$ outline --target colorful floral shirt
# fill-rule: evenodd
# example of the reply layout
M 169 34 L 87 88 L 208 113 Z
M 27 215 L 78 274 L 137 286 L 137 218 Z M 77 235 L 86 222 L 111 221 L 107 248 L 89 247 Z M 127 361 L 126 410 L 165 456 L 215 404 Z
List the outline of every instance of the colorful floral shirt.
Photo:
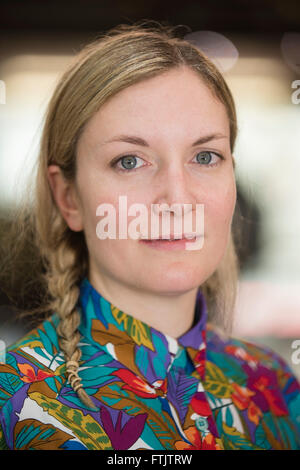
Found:
M 8 349 L 5 362 L 0 364 L 0 449 L 65 449 L 136 450 L 143 449 L 166 450 L 228 450 L 300 449 L 300 386 L 286 362 L 270 349 L 239 339 L 225 336 L 207 320 L 207 310 L 203 294 L 199 288 L 195 309 L 195 321 L 190 330 L 175 340 L 115 307 L 97 292 L 86 278 L 81 283 L 78 307 L 81 311 L 80 340 L 79 345 L 82 351 L 79 373 L 84 387 L 95 405 L 94 409 L 87 408 L 72 389 L 66 377 L 65 360 L 59 348 L 56 327 L 59 321 L 56 313 Z

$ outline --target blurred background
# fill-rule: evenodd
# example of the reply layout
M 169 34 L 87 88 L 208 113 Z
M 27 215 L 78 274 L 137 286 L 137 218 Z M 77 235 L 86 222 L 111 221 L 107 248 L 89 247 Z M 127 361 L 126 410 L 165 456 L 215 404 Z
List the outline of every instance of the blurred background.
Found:
M 72 58 L 84 45 L 108 29 L 121 23 L 130 24 L 138 20 L 147 19 L 187 26 L 186 38 L 196 44 L 213 60 L 223 73 L 235 99 L 238 114 L 239 132 L 235 152 L 238 200 L 233 223 L 241 269 L 233 335 L 267 345 L 282 355 L 300 380 L 300 362 L 292 361 L 293 341 L 300 338 L 300 184 L 300 7 L 299 0 L 281 0 L 171 1 L 71 1 L 8 0 L 0 2 L 0 213 L 2 221 L 9 217 L 11 210 L 22 199 L 22 191 L 29 175 L 34 173 L 45 109 L 55 85 Z M 24 324 L 17 321 L 13 309 L 0 287 L 0 339 L 9 345 L 21 337 L 27 330 Z

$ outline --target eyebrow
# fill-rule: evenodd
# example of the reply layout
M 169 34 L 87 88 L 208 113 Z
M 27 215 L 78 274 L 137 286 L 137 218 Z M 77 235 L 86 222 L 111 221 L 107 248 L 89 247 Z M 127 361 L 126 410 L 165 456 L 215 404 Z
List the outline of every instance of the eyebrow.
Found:
M 108 143 L 115 142 L 124 142 L 136 145 L 138 145 L 146 147 L 150 147 L 150 145 L 145 140 L 141 138 L 136 136 L 124 135 L 118 135 L 104 142 L 100 145 L 104 145 Z M 194 146 L 203 144 L 208 142 L 212 140 L 220 139 L 224 138 L 228 138 L 228 136 L 218 133 L 214 133 L 202 137 L 195 141 L 192 145 L 194 148 Z

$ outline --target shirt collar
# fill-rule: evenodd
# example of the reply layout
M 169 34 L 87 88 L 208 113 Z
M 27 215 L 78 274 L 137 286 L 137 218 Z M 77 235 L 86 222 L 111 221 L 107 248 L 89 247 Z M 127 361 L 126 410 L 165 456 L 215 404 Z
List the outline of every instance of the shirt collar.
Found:
M 78 306 L 81 310 L 81 324 L 79 328 L 81 334 L 89 339 L 92 345 L 104 350 L 135 373 L 146 377 L 151 383 L 159 379 L 164 379 L 175 358 L 179 367 L 189 367 L 189 371 L 198 374 L 202 380 L 205 380 L 206 336 L 207 310 L 204 294 L 198 289 L 195 307 L 195 314 L 193 326 L 186 332 L 176 339 L 161 332 L 127 313 L 120 310 L 101 295 L 85 277 L 81 282 Z

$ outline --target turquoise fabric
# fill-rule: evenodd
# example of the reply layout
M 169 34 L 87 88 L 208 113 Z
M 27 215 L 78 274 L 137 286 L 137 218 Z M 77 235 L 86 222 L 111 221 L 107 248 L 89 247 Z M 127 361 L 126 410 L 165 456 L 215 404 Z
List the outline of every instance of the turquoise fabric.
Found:
M 102 296 L 86 278 L 81 282 L 78 308 L 81 312 L 80 339 L 81 357 L 79 373 L 84 388 L 96 407 L 90 410 L 82 403 L 67 381 L 64 356 L 60 350 L 56 330 L 59 320 L 55 314 L 7 349 L 5 363 L 0 363 L 0 449 L 69 449 L 104 450 L 117 449 L 218 450 L 237 449 L 241 450 L 300 449 L 300 385 L 287 363 L 272 350 L 238 338 L 228 337 L 207 320 L 207 309 L 203 295 L 199 289 L 195 309 L 195 321 L 190 330 L 176 339 L 162 333 L 119 309 Z

